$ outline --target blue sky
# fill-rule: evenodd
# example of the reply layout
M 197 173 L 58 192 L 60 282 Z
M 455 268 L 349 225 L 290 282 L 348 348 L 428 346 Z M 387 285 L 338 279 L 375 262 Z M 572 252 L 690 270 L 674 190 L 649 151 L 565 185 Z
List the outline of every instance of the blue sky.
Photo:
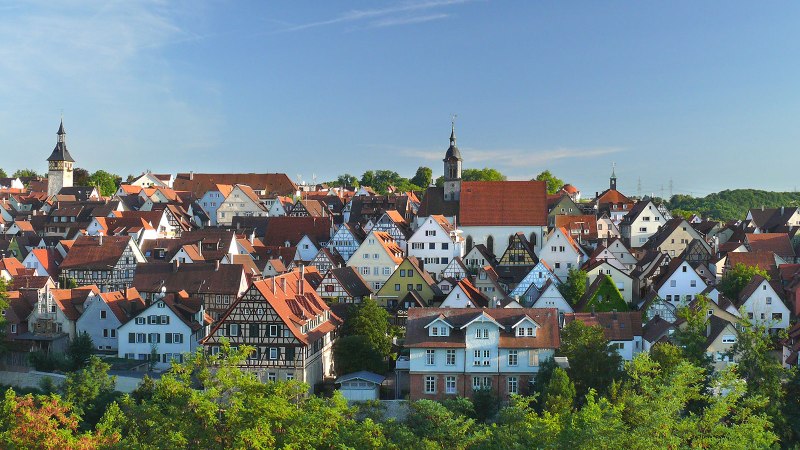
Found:
M 410 177 L 419 165 L 431 166 L 438 176 L 448 142 L 451 113 L 458 114 L 456 128 L 465 167 L 495 167 L 514 179 L 529 179 L 546 168 L 588 193 L 605 189 L 612 162 L 616 162 L 620 189 L 634 195 L 641 177 L 642 193 L 668 194 L 670 179 L 675 193 L 703 194 L 736 186 L 790 191 L 799 186 L 800 39 L 799 2 L 584 2 L 416 0 L 376 2 L 90 2 L 0 2 L 0 166 L 9 172 L 24 166 L 44 171 L 63 109 L 69 147 L 79 166 L 92 170 L 102 168 L 124 175 L 146 171 L 276 171 L 321 181 L 345 172 L 359 175 L 368 169 L 388 168 Z

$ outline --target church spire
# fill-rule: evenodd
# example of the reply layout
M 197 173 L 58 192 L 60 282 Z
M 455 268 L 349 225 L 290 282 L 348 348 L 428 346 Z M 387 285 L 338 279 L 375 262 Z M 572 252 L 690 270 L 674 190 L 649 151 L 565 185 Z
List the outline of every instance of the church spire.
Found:
M 617 178 L 615 172 L 615 163 L 612 163 L 612 173 L 610 179 L 610 189 L 615 190 L 616 190 L 617 180 Z
M 454 126 L 456 115 L 453 115 L 451 119 L 451 127 L 450 146 L 452 147 L 456 147 L 456 138 L 455 133 Z

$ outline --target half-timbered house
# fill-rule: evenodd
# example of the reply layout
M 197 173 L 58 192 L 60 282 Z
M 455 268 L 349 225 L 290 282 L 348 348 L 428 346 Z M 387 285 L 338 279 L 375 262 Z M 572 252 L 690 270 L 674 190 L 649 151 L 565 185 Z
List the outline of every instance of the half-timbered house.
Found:
M 241 365 L 244 370 L 254 372 L 261 381 L 296 380 L 307 383 L 312 389 L 325 378 L 333 375 L 332 344 L 336 337 L 337 328 L 343 322 L 329 308 L 306 280 L 299 269 L 286 274 L 254 282 L 243 296 L 234 302 L 203 343 L 212 354 L 219 352 L 224 338 L 234 347 L 246 345 L 256 348 Z

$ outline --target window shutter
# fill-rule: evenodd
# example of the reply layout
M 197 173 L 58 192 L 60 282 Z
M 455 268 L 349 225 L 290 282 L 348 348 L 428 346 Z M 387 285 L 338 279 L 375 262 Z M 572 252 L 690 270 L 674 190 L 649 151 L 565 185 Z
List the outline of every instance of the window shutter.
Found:
M 165 336 L 165 343 L 170 344 L 172 343 L 172 334 L 170 333 L 166 333 Z
M 129 333 L 129 343 L 135 343 L 136 338 L 135 337 L 135 333 Z

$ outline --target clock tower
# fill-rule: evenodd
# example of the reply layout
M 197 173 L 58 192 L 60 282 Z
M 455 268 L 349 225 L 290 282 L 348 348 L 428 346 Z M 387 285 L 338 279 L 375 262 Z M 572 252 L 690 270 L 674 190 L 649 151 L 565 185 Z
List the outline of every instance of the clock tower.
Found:
M 57 135 L 57 143 L 48 160 L 48 197 L 58 194 L 63 187 L 73 187 L 73 168 L 74 160 L 67 149 L 66 142 L 66 134 L 64 130 L 62 119 Z

